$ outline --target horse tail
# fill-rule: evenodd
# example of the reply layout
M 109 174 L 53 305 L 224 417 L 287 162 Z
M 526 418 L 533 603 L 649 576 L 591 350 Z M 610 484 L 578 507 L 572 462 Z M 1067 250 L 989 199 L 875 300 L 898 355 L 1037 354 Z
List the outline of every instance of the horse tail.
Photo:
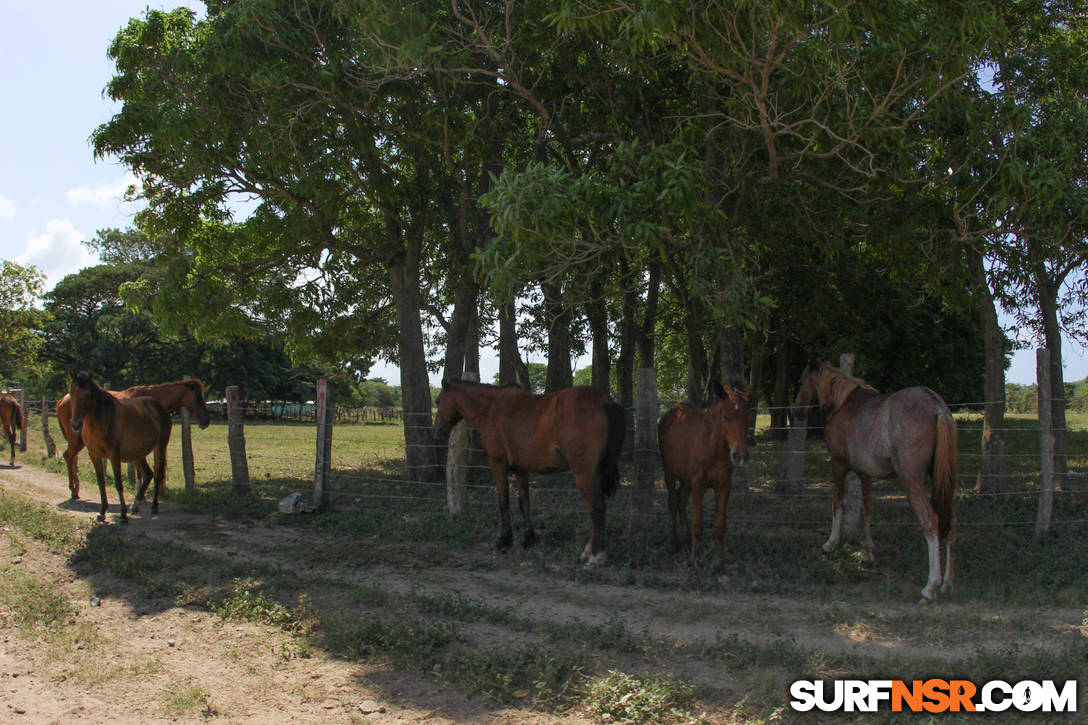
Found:
M 931 503 L 938 516 L 938 535 L 941 540 L 945 539 L 950 529 L 953 512 L 953 505 L 957 476 L 957 448 L 958 434 L 955 422 L 949 413 L 943 412 L 937 415 L 937 435 L 932 474 L 933 480 Z
M 611 496 L 618 489 L 619 481 L 618 461 L 623 445 L 625 433 L 625 426 L 623 409 L 616 403 L 610 399 L 603 404 L 608 423 L 608 436 L 606 446 L 599 460 L 598 467 L 598 478 L 602 492 L 606 496 Z
M 26 427 L 22 412 L 21 407 L 17 402 L 13 402 L 13 419 L 16 429 L 25 430 Z

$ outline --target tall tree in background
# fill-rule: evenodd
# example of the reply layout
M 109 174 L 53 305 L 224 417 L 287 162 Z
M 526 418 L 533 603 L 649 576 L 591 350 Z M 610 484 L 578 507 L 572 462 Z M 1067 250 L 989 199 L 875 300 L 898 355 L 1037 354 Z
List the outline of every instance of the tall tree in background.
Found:
M 5 259 L 0 266 L 0 377 L 9 380 L 24 380 L 39 373 L 38 351 L 44 341 L 41 330 L 48 317 L 36 306 L 44 291 L 44 275 L 34 266 L 26 266 Z

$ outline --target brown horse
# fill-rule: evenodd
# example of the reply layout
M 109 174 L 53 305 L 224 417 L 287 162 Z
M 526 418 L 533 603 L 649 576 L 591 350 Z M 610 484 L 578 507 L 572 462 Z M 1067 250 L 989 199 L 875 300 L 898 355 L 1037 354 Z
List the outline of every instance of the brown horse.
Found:
M 114 398 L 119 399 L 148 396 L 153 398 L 170 414 L 182 408 L 186 409 L 193 417 L 201 429 L 206 429 L 210 421 L 201 381 L 196 379 L 150 385 L 134 386 L 119 392 L 108 391 Z M 82 437 L 71 429 L 70 422 L 72 416 L 70 396 L 66 394 L 56 404 L 56 414 L 63 433 L 68 445 L 63 455 L 67 466 L 69 485 L 72 499 L 78 499 L 79 495 L 78 454 L 83 447 Z M 144 459 L 136 464 L 144 481 L 150 480 L 151 471 Z
M 668 502 L 674 552 L 684 547 L 678 531 L 681 527 L 688 536 L 687 503 L 690 494 L 692 501 L 692 516 L 690 530 L 690 563 L 695 566 L 699 540 L 703 526 L 702 507 L 703 495 L 707 489 L 715 490 L 716 510 L 715 528 L 716 546 L 713 571 L 722 571 L 727 503 L 731 488 L 731 478 L 734 467 L 744 465 L 747 459 L 747 429 L 758 393 L 740 394 L 730 386 L 719 387 L 717 401 L 704 410 L 686 403 L 677 404 L 667 411 L 658 423 L 658 440 L 668 497 Z
M 605 394 L 593 388 L 583 386 L 543 395 L 531 394 L 514 387 L 502 387 L 463 381 L 445 381 L 438 399 L 435 430 L 446 434 L 463 417 L 479 432 L 498 491 L 502 531 L 497 544 L 499 551 L 509 547 L 513 539 L 509 508 L 509 471 L 517 476 L 520 493 L 519 506 L 526 525 L 522 546 L 529 546 L 536 539 L 529 511 L 528 473 L 547 473 L 569 468 L 589 509 L 592 522 L 592 534 L 581 556 L 590 566 L 604 562 L 605 497 L 617 490 L 619 478 L 617 463 L 624 436 L 623 410 Z
M 149 453 L 154 453 L 154 470 L 155 488 L 151 514 L 158 512 L 158 501 L 165 475 L 165 458 L 171 430 L 170 414 L 150 396 L 115 398 L 93 382 L 93 373 L 70 371 L 72 381 L 69 391 L 72 414 L 70 424 L 73 431 L 80 434 L 94 464 L 102 502 L 98 520 L 104 520 L 108 507 L 105 480 L 105 463 L 107 458 L 112 465 L 120 506 L 121 523 L 127 523 L 127 512 L 124 501 L 121 468 L 121 462 L 142 462 Z M 149 480 L 145 479 L 141 484 L 136 496 L 136 502 L 144 497 Z
M 926 387 L 913 387 L 883 395 L 862 381 L 825 362 L 816 372 L 806 368 L 796 401 L 797 406 L 811 406 L 818 399 L 828 414 L 824 437 L 831 455 L 834 484 L 833 519 L 830 537 L 822 548 L 828 554 L 838 545 L 841 536 L 842 506 L 846 473 L 852 470 L 859 476 L 862 487 L 862 514 L 864 525 L 864 561 L 873 561 L 870 527 L 870 488 L 872 479 L 898 477 L 906 490 L 909 504 L 920 520 L 928 546 L 929 578 L 922 592 L 924 602 L 934 601 L 938 584 L 946 592 L 953 583 L 953 547 L 956 536 L 956 521 L 953 510 L 957 468 L 957 429 L 949 407 L 937 393 Z M 943 580 L 941 574 L 940 542 L 945 544 L 946 565 Z M 932 478 L 931 495 L 926 497 L 926 475 Z
M 15 461 L 16 431 L 20 429 L 25 430 L 25 423 L 21 408 L 16 398 L 8 394 L 2 394 L 0 398 L 0 422 L 10 444 L 11 450 L 9 465 L 14 467 Z

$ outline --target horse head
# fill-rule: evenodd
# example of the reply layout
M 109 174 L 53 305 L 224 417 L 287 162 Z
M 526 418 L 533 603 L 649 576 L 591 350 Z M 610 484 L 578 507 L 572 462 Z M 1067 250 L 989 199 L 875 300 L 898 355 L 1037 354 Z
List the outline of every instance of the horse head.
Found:
M 70 423 L 72 431 L 78 434 L 82 430 L 84 419 L 87 414 L 95 415 L 98 411 L 105 392 L 94 381 L 94 375 L 92 371 L 84 371 L 77 374 L 74 370 L 69 369 L 69 375 L 72 381 L 69 390 L 69 395 L 71 402 L 71 418 Z
M 717 416 L 719 428 L 722 439 L 729 447 L 731 463 L 735 466 L 742 466 L 746 463 L 748 455 L 748 427 L 754 415 L 754 404 L 758 397 L 758 393 L 753 391 L 746 394 L 737 390 L 730 384 L 718 387 L 718 402 L 711 407 Z
M 462 414 L 454 402 L 454 397 L 450 389 L 449 381 L 443 379 L 442 390 L 438 397 L 434 428 L 434 437 L 439 440 L 449 435 L 454 425 L 462 419 Z
M 195 418 L 200 429 L 206 429 L 210 423 L 210 415 L 206 407 L 206 403 L 203 391 L 203 386 L 200 380 L 194 379 L 186 382 L 190 392 L 186 396 L 185 406 Z

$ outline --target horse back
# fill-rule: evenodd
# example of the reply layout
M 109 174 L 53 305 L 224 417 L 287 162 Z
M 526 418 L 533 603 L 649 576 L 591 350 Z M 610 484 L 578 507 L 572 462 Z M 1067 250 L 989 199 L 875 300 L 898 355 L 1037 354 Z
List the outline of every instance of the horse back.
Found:
M 707 412 L 696 406 L 686 403 L 678 403 L 668 410 L 658 423 L 658 440 L 663 468 L 666 474 L 676 476 L 689 481 L 696 473 L 705 473 L 717 463 L 721 462 L 715 451 L 713 438 L 706 424 Z M 728 453 L 725 460 L 728 464 Z
M 85 434 L 84 441 L 88 448 L 108 456 L 118 455 L 121 461 L 140 461 L 157 448 L 165 449 L 168 444 L 172 425 L 169 413 L 154 399 L 148 396 L 129 398 L 116 398 L 111 419 L 107 421 L 98 421 L 94 431 L 88 431 L 86 424 L 84 430 L 90 432 L 90 440 Z
M 601 392 L 586 385 L 549 394 L 537 395 L 514 390 L 498 399 L 492 406 L 485 430 L 480 430 L 481 441 L 491 458 L 502 459 L 513 468 L 538 473 L 552 472 L 566 468 L 580 469 L 588 465 L 596 466 L 609 440 L 609 418 L 604 407 L 612 401 Z

